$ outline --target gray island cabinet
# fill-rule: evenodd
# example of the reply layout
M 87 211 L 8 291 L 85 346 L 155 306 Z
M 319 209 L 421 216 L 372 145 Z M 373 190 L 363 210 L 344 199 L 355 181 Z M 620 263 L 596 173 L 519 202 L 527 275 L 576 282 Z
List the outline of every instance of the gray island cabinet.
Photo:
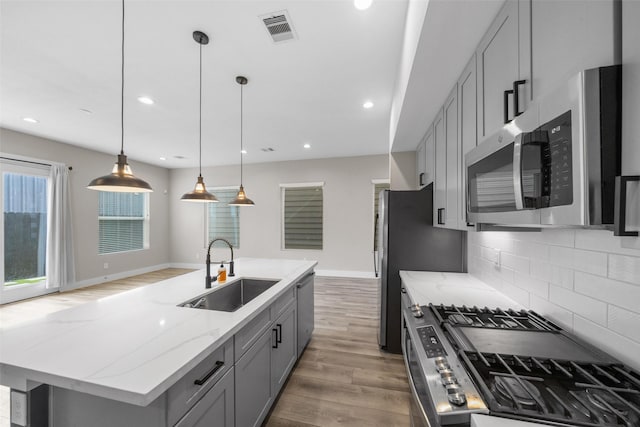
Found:
M 38 375 L 9 365 L 8 360 L 0 360 L 0 373 L 4 373 L 2 383 L 12 387 L 12 426 L 125 427 L 260 426 L 265 419 L 299 357 L 298 344 L 298 315 L 301 310 L 308 317 L 313 311 L 313 299 L 299 299 L 298 292 L 301 284 L 313 279 L 314 261 L 280 261 L 279 268 L 258 268 L 267 265 L 266 260 L 246 260 L 238 264 L 247 272 L 240 277 L 284 278 L 266 292 L 231 314 L 176 306 L 180 303 L 205 292 L 186 294 L 180 280 L 170 279 L 174 284 L 159 283 L 143 293 L 156 304 L 167 305 L 159 317 L 149 309 L 147 313 L 162 330 L 162 334 L 151 337 L 131 346 L 130 353 L 109 362 L 104 358 L 104 368 L 89 375 L 92 381 L 67 378 L 59 380 L 49 372 Z M 65 353 L 60 357 L 77 358 L 78 364 L 87 353 L 97 355 L 100 350 L 99 340 L 79 344 L 77 354 Z M 66 325 L 58 332 L 63 338 L 65 333 L 78 334 L 65 326 L 74 319 L 82 318 L 84 313 L 68 311 L 67 315 L 48 320 Z M 131 390 L 144 381 L 158 385 L 146 394 L 132 395 Z M 121 389 L 96 387 L 96 383 L 111 381 L 115 371 L 121 384 Z M 167 367 L 169 360 L 187 360 L 183 354 L 207 346 L 186 363 L 179 362 L 171 369 Z M 130 329 L 112 332 L 113 336 L 133 334 L 132 342 L 137 337 L 134 324 Z M 168 343 L 165 334 L 172 335 L 180 346 L 161 348 Z M 16 387 L 15 377 L 25 376 L 25 388 Z M 196 320 L 199 328 L 190 335 L 184 336 Z M 0 338 L 12 339 L 12 334 L 2 330 Z M 154 366 L 158 366 L 158 378 L 153 378 Z M 125 354 L 127 350 L 117 350 L 116 354 Z M 121 337 L 113 343 L 128 341 Z M 157 354 L 153 354 L 153 346 L 158 347 Z M 95 332 L 96 324 L 89 328 Z

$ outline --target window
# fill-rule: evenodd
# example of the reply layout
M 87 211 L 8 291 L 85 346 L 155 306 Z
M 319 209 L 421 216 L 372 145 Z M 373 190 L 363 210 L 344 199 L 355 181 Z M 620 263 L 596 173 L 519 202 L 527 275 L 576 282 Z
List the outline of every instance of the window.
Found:
M 305 249 L 322 250 L 323 246 L 323 183 L 318 184 L 281 184 L 282 189 L 283 221 L 283 249 Z
M 373 213 L 374 223 L 374 251 L 378 250 L 378 225 L 379 203 L 379 196 L 381 191 L 388 190 L 390 187 L 388 180 L 373 180 L 374 194 L 374 209 Z
M 148 193 L 104 192 L 99 192 L 99 254 L 104 254 L 137 250 L 148 248 Z
M 47 229 L 48 211 L 48 168 L 31 167 L 12 164 L 3 165 L 3 228 L 4 252 L 3 267 L 4 271 L 3 284 L 6 288 L 18 285 L 24 285 L 44 283 L 46 274 Z
M 239 248 L 240 237 L 239 208 L 235 206 L 228 205 L 235 197 L 239 189 L 226 187 L 224 188 L 209 188 L 208 190 L 218 198 L 219 203 L 206 203 L 208 229 L 207 233 L 208 239 L 207 243 L 215 238 L 223 238 L 229 241 L 234 248 Z M 222 242 L 216 242 L 213 247 L 228 247 Z

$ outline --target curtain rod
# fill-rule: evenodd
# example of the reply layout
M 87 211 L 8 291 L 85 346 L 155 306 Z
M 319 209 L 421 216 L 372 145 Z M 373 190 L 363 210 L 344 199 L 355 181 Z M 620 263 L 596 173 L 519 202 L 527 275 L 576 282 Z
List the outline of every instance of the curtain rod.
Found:
M 10 160 L 11 161 L 15 161 L 33 164 L 45 166 L 52 166 L 52 164 L 39 162 L 32 161 L 20 159 L 10 158 L 11 157 L 0 156 L 0 159 Z M 69 166 L 68 169 L 71 170 L 73 169 L 72 166 Z

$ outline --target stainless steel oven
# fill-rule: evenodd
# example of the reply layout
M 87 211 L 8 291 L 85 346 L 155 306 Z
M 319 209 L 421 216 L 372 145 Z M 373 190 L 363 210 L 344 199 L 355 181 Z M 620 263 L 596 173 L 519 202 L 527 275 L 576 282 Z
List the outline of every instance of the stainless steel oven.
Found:
M 466 156 L 467 219 L 470 223 L 527 226 L 553 226 L 614 227 L 614 209 L 615 177 L 620 174 L 621 118 L 620 112 L 621 70 L 619 65 L 583 71 L 555 91 L 534 104 L 524 113 L 505 125 L 500 131 L 486 139 Z

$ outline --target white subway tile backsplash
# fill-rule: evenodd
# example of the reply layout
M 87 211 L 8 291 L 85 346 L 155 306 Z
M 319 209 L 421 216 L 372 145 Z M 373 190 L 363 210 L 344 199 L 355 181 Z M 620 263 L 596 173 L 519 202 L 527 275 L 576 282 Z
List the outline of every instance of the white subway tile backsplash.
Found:
M 640 286 L 636 285 L 612 280 L 582 272 L 575 272 L 575 291 L 593 298 L 631 310 L 636 312 L 640 312 Z M 635 326 L 640 330 L 640 324 Z
M 609 277 L 614 279 L 637 284 L 640 284 L 640 257 L 636 257 L 612 254 L 609 254 Z
M 560 266 L 555 265 L 551 265 L 550 272 L 550 283 L 552 284 L 561 286 L 568 289 L 573 289 L 574 285 L 574 270 Z
M 551 276 L 552 267 L 550 263 L 546 261 L 543 261 L 535 259 L 530 259 L 530 273 L 532 277 L 546 282 L 550 282 Z
M 549 259 L 549 246 L 529 241 L 515 241 L 515 253 L 521 256 L 528 257 L 532 259 L 547 260 Z
M 547 299 L 549 299 L 549 284 L 548 282 L 535 279 L 530 276 L 521 274 L 515 274 L 515 285 L 520 288 L 524 289 L 534 295 Z
M 546 317 L 556 323 L 565 330 L 572 331 L 573 329 L 573 312 L 561 307 L 535 295 L 530 295 L 530 308 L 537 313 Z
M 596 346 L 604 349 L 636 369 L 640 369 L 640 317 L 640 238 L 626 237 L 616 237 L 609 231 L 597 230 L 545 229 L 540 232 L 469 232 L 469 272 L 494 287 L 520 304 L 548 317 L 565 329 L 574 331 Z M 494 268 L 495 248 L 501 251 L 501 265 L 499 269 Z
M 590 320 L 599 324 L 607 326 L 607 304 L 603 302 L 558 286 L 551 285 L 549 292 L 549 300 L 554 303 Z
M 640 239 L 631 237 L 615 237 L 611 231 L 603 230 L 576 230 L 575 248 L 584 249 L 625 255 L 640 256 Z
M 501 264 L 516 271 L 516 272 L 525 274 L 529 274 L 529 259 L 525 257 L 514 255 L 510 253 L 501 253 Z
M 535 241 L 536 241 L 542 244 L 556 246 L 575 247 L 575 230 L 569 229 L 544 229 L 539 233 L 531 233 L 536 236 Z
M 608 328 L 635 341 L 640 343 L 640 330 L 637 325 L 640 325 L 640 314 L 632 312 L 616 306 L 609 306 L 608 315 Z
M 640 343 L 626 337 L 581 317 L 577 315 L 574 318 L 574 331 L 576 334 L 592 344 L 597 343 L 597 346 L 635 369 L 640 371 L 640 359 L 638 356 L 640 353 Z

